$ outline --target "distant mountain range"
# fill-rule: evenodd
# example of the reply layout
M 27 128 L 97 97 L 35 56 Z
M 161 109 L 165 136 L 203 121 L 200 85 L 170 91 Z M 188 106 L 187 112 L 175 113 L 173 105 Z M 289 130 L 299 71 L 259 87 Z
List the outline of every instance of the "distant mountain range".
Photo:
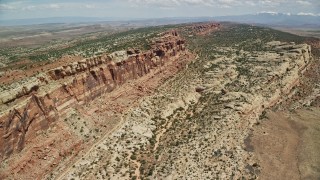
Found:
M 272 26 L 286 27 L 307 28 L 315 28 L 319 27 L 320 29 L 320 16 L 306 15 L 295 15 L 279 13 L 259 13 L 257 14 L 251 15 L 229 16 L 225 16 L 215 17 L 216 20 L 221 21 L 227 21 L 243 23 L 256 24 L 260 24 Z
M 4 20 L 0 20 L 0 26 L 8 26 L 25 25 L 57 23 L 96 23 L 98 22 L 113 23 L 117 22 L 150 25 L 161 25 L 165 24 L 186 23 L 192 22 L 213 21 L 226 21 L 244 23 L 283 27 L 320 28 L 320 16 L 308 15 L 295 15 L 279 13 L 259 13 L 255 14 L 232 16 L 206 17 L 174 17 L 151 19 L 135 19 L 129 18 L 95 17 L 60 17 L 46 18 L 24 19 Z

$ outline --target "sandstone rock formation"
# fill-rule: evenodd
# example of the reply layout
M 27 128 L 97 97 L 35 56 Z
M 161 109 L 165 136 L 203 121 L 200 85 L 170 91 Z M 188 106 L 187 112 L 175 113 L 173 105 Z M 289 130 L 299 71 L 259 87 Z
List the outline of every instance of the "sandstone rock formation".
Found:
M 207 34 L 216 30 L 220 27 L 220 24 L 218 23 L 205 23 L 207 24 L 200 23 L 202 24 L 198 24 L 191 26 L 191 28 L 193 31 L 194 32 L 199 35 L 203 35 Z
M 157 34 L 159 38 L 151 39 L 150 50 L 144 51 L 132 48 L 86 59 L 64 62 L 25 81 L 17 82 L 0 88 L 2 92 L 0 96 L 0 157 L 2 161 L 0 169 L 0 179 L 157 179 L 256 179 L 260 170 L 260 164 L 250 146 L 250 132 L 260 121 L 268 108 L 272 108 L 295 94 L 299 94 L 299 90 L 305 72 L 313 61 L 310 45 L 273 41 L 268 43 L 260 41 L 245 41 L 242 45 L 234 44 L 225 46 L 220 43 L 212 43 L 213 38 L 217 39 L 220 35 L 212 34 L 204 37 L 196 36 L 216 31 L 220 24 L 193 24 L 180 29 L 186 37 L 190 49 L 198 53 L 196 60 L 189 63 L 195 57 L 185 49 L 185 42 L 175 30 Z M 227 32 L 222 38 L 227 40 L 231 32 Z M 250 48 L 258 44 L 260 48 Z M 22 153 L 14 153 L 22 149 Z
M 86 156 L 78 161 L 60 176 L 61 179 L 81 178 L 86 179 L 94 177 L 101 179 L 111 178 L 118 179 L 141 179 L 145 178 L 154 179 L 255 179 L 260 167 L 251 150 L 244 142 L 251 128 L 259 122 L 260 116 L 265 109 L 272 107 L 288 97 L 299 84 L 301 74 L 306 68 L 312 58 L 310 46 L 305 44 L 297 45 L 293 43 L 271 42 L 264 46 L 268 50 L 251 52 L 242 50 L 237 56 L 234 49 L 227 47 L 214 47 L 214 52 L 229 52 L 232 56 L 216 55 L 215 58 L 195 62 L 195 66 L 191 66 L 159 88 L 158 92 L 142 101 L 139 107 L 134 108 L 122 117 L 127 120 L 121 128 L 95 146 Z
M 88 102 L 102 94 L 113 90 L 117 87 L 129 80 L 141 77 L 170 60 L 179 56 L 179 54 L 185 52 L 184 40 L 178 35 L 176 31 L 170 31 L 165 33 L 151 45 L 151 49 L 144 52 L 137 50 L 131 50 L 120 52 L 115 52 L 109 55 L 90 58 L 64 65 L 33 77 L 27 81 L 17 82 L 3 88 L 0 97 L 0 161 L 14 153 L 22 150 L 26 140 L 35 137 L 37 131 L 47 129 L 51 123 L 59 119 L 65 112 L 67 108 Z

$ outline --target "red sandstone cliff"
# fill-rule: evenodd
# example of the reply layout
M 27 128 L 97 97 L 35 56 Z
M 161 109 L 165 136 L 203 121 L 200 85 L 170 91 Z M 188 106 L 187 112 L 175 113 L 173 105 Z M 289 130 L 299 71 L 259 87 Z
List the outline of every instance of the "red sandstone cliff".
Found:
M 203 35 L 210 33 L 216 30 L 220 27 L 220 24 L 218 23 L 204 23 L 206 24 L 200 23 L 202 24 L 198 24 L 191 26 L 191 28 L 196 34 Z
M 141 77 L 148 73 L 154 68 L 161 66 L 172 58 L 176 57 L 185 50 L 184 40 L 178 35 L 176 31 L 170 31 L 163 34 L 161 38 L 152 43 L 151 49 L 145 52 L 130 50 L 126 51 L 123 58 L 116 57 L 118 53 L 124 52 L 116 52 L 108 56 L 103 56 L 86 59 L 59 67 L 48 71 L 42 76 L 25 83 L 20 87 L 14 87 L 3 93 L 0 99 L 0 160 L 8 156 L 23 149 L 26 140 L 35 137 L 38 130 L 44 130 L 48 128 L 52 122 L 58 120 L 67 108 L 88 102 L 94 99 L 103 93 L 109 92 L 129 80 Z

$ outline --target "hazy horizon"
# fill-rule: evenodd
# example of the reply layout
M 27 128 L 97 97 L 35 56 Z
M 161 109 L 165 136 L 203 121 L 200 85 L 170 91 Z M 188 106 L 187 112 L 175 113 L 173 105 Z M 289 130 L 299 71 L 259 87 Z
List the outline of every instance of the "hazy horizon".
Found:
M 320 16 L 320 2 L 316 0 L 299 0 L 295 1 L 285 0 L 248 0 L 244 1 L 238 0 L 165 0 L 161 1 L 153 0 L 122 0 L 118 1 L 114 0 L 95 0 L 91 1 L 87 0 L 64 0 L 50 0 L 20 0 L 16 1 L 4 0 L 0 0 L 0 20 L 43 18 L 60 17 L 95 17 L 105 18 L 109 17 L 139 19 L 175 17 L 209 17 L 235 15 L 254 14 L 264 12 L 276 12 L 288 14 L 296 14 L 303 15 Z

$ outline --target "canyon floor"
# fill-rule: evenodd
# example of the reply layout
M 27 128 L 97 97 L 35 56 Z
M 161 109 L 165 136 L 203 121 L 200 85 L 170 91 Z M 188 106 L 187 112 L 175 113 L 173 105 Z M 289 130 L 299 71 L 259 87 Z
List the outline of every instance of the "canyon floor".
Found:
M 52 60 L 58 56 L 50 51 L 51 57 L 46 60 L 41 51 L 37 52 L 20 67 L 15 59 L 12 63 L 8 58 L 1 70 L 1 91 L 18 94 L 12 99 L 0 94 L 1 101 L 0 128 L 2 148 L 1 153 L 0 179 L 320 179 L 319 139 L 320 135 L 320 40 L 316 38 L 307 38 L 263 27 L 226 23 L 198 23 L 153 27 L 130 30 L 101 37 L 68 47 L 65 51 L 57 48 L 63 57 Z M 45 110 L 33 108 L 28 109 L 32 104 L 19 109 L 19 105 L 37 96 L 35 102 L 50 102 L 57 93 L 49 93 L 48 87 L 57 89 L 64 103 L 53 100 L 56 110 L 41 114 L 53 105 L 43 105 Z M 97 49 L 100 59 L 90 59 L 84 62 L 90 65 L 94 60 L 96 64 L 87 70 L 82 70 L 68 75 L 70 67 L 82 65 L 81 59 L 91 55 Z M 16 84 L 30 84 L 32 78 L 46 79 L 39 83 L 39 90 L 25 92 L 21 85 L 24 95 L 17 91 Z M 110 70 L 110 84 L 102 85 L 103 76 L 97 74 L 112 66 L 117 68 Z M 28 122 L 30 126 L 21 130 L 23 113 L 35 116 Z M 130 69 L 131 58 L 136 58 L 137 62 L 144 58 L 144 69 L 137 65 Z M 50 119 L 47 127 L 41 126 L 48 116 L 55 114 L 56 118 Z M 22 150 L 19 143 L 22 131 L 25 139 Z M 44 88 L 50 96 L 49 100 L 45 99 L 48 95 L 40 96 Z M 139 78 L 130 77 L 130 73 L 135 74 L 139 70 Z M 107 55 L 112 60 L 107 64 L 103 64 Z M 111 83 L 118 83 L 116 87 L 110 89 Z M 82 84 L 90 84 L 83 87 L 78 81 L 80 76 Z M 147 56 L 153 57 L 148 65 Z M 14 116 L 10 116 L 12 112 L 20 112 Z M 23 51 L 21 57 L 26 58 Z M 79 95 L 80 90 L 85 92 Z M 52 71 L 55 75 L 50 77 Z

